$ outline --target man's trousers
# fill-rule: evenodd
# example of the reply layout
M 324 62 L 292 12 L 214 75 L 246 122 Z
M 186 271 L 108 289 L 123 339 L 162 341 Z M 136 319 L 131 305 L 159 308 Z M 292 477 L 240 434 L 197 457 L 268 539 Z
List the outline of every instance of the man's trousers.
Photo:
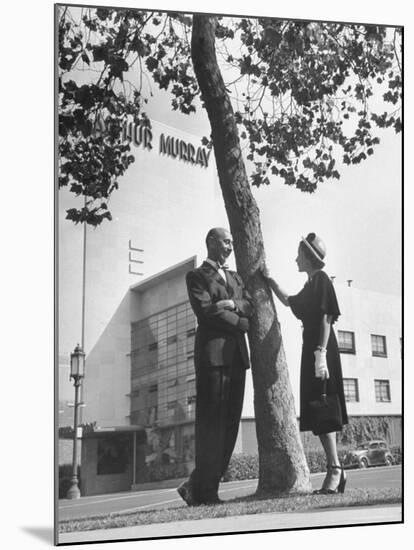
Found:
M 232 365 L 215 367 L 203 365 L 196 366 L 196 403 L 195 426 L 195 468 L 190 477 L 193 497 L 199 503 L 213 502 L 219 498 L 217 494 L 220 480 L 227 468 L 236 442 L 242 409 L 245 383 L 245 369 L 239 354 L 236 354 Z

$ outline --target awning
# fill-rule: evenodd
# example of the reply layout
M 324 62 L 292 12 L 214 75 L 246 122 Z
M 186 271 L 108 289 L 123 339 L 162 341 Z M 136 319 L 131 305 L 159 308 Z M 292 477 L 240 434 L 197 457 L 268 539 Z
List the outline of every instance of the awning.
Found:
M 87 426 L 83 427 L 81 437 L 78 433 L 79 438 L 86 439 L 92 438 L 107 437 L 113 435 L 119 435 L 137 432 L 145 436 L 146 441 L 146 435 L 145 428 L 140 425 L 128 425 L 126 426 L 115 426 L 101 427 L 93 426 L 95 427 Z M 69 426 L 59 428 L 59 439 L 73 439 L 73 427 Z

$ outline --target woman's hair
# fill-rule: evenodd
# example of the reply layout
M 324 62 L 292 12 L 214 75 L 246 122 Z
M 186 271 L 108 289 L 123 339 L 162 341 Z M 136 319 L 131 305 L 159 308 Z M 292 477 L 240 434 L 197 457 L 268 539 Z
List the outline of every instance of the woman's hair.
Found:
M 325 263 L 317 258 L 316 257 L 309 249 L 303 241 L 301 241 L 299 245 L 299 247 L 303 253 L 306 258 L 310 262 L 312 267 L 316 269 L 322 269 L 325 265 Z

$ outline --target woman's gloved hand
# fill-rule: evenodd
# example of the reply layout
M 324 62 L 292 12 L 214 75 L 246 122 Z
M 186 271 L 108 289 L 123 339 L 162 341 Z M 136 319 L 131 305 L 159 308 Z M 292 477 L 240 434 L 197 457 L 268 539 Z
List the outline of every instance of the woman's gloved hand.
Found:
M 323 379 L 329 379 L 329 373 L 327 365 L 326 354 L 326 349 L 319 347 L 314 351 L 315 361 L 315 377 Z

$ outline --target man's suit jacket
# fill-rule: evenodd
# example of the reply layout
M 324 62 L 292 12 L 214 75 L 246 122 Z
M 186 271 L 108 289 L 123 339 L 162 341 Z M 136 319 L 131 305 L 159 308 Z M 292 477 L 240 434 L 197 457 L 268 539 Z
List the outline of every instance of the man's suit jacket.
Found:
M 249 361 L 247 347 L 244 333 L 239 324 L 241 317 L 249 318 L 252 312 L 252 301 L 240 276 L 234 271 L 226 270 L 227 284 L 215 268 L 205 261 L 200 267 L 187 273 L 186 280 L 189 298 L 193 310 L 198 320 L 198 324 L 195 341 L 195 369 L 206 366 L 223 366 L 231 364 L 237 351 L 240 351 L 242 366 L 249 369 Z M 217 306 L 216 302 L 231 298 L 237 308 L 233 311 Z

